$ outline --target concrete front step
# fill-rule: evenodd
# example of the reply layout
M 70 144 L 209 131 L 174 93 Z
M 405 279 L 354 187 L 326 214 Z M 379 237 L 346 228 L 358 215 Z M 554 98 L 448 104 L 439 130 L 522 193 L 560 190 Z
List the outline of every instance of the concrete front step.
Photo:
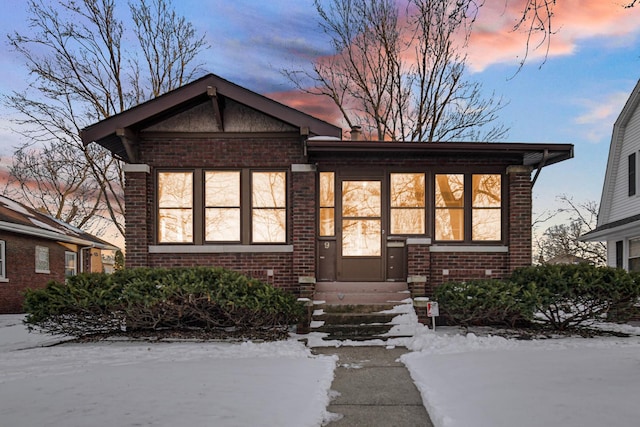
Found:
M 365 293 L 388 292 L 393 292 L 408 291 L 408 286 L 406 282 L 317 282 L 315 288 L 316 292 L 339 292 L 347 294 L 348 293 Z
M 352 293 L 315 291 L 314 300 L 319 301 L 323 301 L 327 304 L 337 305 L 342 304 L 348 305 L 361 304 L 397 303 L 410 298 L 410 292 L 366 292 Z
M 313 316 L 314 321 L 323 321 L 325 325 L 351 325 L 374 324 L 383 324 L 390 323 L 397 314 L 385 313 L 372 313 L 366 312 L 362 313 L 344 312 L 325 312 L 322 314 Z

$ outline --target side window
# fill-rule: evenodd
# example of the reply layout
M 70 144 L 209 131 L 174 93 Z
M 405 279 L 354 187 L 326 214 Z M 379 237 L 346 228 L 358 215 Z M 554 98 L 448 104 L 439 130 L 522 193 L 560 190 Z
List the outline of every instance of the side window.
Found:
M 65 277 L 74 276 L 77 274 L 77 253 L 73 252 L 66 251 L 65 254 Z
M 502 240 L 502 176 L 498 174 L 435 174 L 435 239 L 439 241 L 481 242 L 498 241 Z
M 326 237 L 335 235 L 335 172 L 320 172 L 319 193 L 319 210 L 320 214 L 319 223 L 319 235 Z
M 636 155 L 637 154 L 633 153 L 628 156 L 628 195 L 633 197 L 636 193 Z
M 175 243 L 189 243 L 193 242 L 193 172 L 160 172 L 158 175 L 158 241 L 164 243 L 170 242 Z
M 0 240 L 0 280 L 6 280 L 7 277 L 6 272 L 6 242 L 2 240 Z
M 425 175 L 422 173 L 392 173 L 390 176 L 390 230 L 391 234 L 407 234 L 411 235 L 424 234 L 426 229 L 425 222 Z
M 49 256 L 49 247 L 37 246 L 35 248 L 35 273 L 50 273 Z
M 629 271 L 640 271 L 640 238 L 629 239 L 629 254 L 628 267 Z
M 257 243 L 286 243 L 286 172 L 253 172 L 251 176 L 251 212 L 252 234 L 252 242 Z
M 205 240 L 216 242 L 239 242 L 241 239 L 241 198 L 240 183 L 241 185 L 240 171 L 207 171 L 205 174 Z
M 472 240 L 477 241 L 497 241 L 501 239 L 501 219 L 502 215 L 501 204 L 501 175 L 497 174 L 481 174 L 472 176 Z
M 464 174 L 435 174 L 435 236 L 436 240 L 449 241 L 464 241 Z

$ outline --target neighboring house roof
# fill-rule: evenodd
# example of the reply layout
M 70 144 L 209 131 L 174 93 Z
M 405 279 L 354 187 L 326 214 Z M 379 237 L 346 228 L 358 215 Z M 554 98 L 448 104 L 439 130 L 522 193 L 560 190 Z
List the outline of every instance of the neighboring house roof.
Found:
M 40 237 L 46 239 L 109 250 L 118 250 L 119 248 L 109 243 L 79 229 L 24 205 L 6 197 L 0 195 L 0 230 L 20 234 Z
M 309 136 L 318 135 L 341 137 L 342 130 L 338 127 L 282 104 L 230 82 L 214 74 L 210 74 L 158 97 L 103 120 L 82 130 L 81 137 L 85 145 L 95 142 L 111 151 L 117 157 L 128 163 L 136 163 L 135 145 L 136 133 L 140 130 L 173 115 L 177 114 L 211 98 L 216 112 L 216 119 L 221 123 L 220 111 L 224 103 L 224 98 L 228 98 L 307 132 Z
M 547 264 L 594 264 L 593 261 L 570 254 L 566 254 L 564 255 L 559 255 L 554 257 L 550 259 L 545 262 Z
M 640 79 L 633 90 L 621 112 L 613 126 L 613 130 L 609 150 L 607 165 L 599 209 L 597 227 L 593 230 L 580 237 L 580 240 L 591 241 L 597 241 L 632 228 L 638 227 L 640 218 L 637 214 L 626 218 L 610 221 L 616 181 L 618 174 L 618 170 L 621 165 L 620 159 L 627 126 L 635 112 L 640 104 Z

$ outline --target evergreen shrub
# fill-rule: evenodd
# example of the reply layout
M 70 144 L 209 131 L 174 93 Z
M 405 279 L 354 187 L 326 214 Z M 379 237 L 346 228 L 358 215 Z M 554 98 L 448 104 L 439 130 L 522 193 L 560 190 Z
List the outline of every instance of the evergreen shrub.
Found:
M 521 289 L 511 282 L 498 280 L 477 280 L 466 282 L 449 282 L 436 287 L 435 298 L 439 303 L 440 312 L 448 324 L 454 324 L 466 326 L 483 326 L 496 325 L 512 327 L 527 324 L 532 317 L 532 309 L 530 303 L 522 297 Z
M 521 268 L 514 271 L 510 280 L 522 289 L 533 304 L 538 320 L 557 330 L 565 330 L 569 328 L 581 326 L 590 321 L 600 320 L 621 321 L 625 320 L 633 313 L 634 307 L 640 296 L 640 282 L 637 274 L 631 274 L 622 269 L 607 267 L 599 267 L 588 264 L 560 265 L 544 265 Z
M 297 322 L 304 310 L 293 295 L 272 286 L 227 269 L 212 267 L 194 267 L 169 269 L 151 268 L 124 269 L 109 275 L 100 273 L 82 274 L 68 278 L 66 283 L 50 282 L 45 289 L 28 290 L 25 295 L 24 309 L 27 314 L 25 322 L 31 327 L 37 327 L 48 333 L 81 336 L 99 333 L 127 333 L 168 329 L 226 330 L 242 331 L 271 330 L 286 330 L 288 326 Z

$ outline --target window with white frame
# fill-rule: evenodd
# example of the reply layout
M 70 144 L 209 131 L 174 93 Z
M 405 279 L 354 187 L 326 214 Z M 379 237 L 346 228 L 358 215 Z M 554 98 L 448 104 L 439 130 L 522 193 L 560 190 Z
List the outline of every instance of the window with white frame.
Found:
M 66 251 L 65 254 L 65 277 L 74 276 L 77 274 L 77 253 L 73 252 Z
M 628 271 L 640 271 L 640 237 L 637 238 L 629 239 L 628 256 Z
M 35 273 L 50 273 L 49 254 L 49 247 L 37 246 L 35 248 Z
M 4 240 L 0 240 L 0 280 L 4 281 L 7 277 L 6 272 L 6 252 L 5 248 L 6 244 Z

